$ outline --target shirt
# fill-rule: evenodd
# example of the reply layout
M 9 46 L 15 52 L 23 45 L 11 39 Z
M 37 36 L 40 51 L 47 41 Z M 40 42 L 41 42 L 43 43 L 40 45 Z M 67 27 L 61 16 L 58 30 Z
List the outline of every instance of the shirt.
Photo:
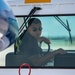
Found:
M 19 48 L 20 49 L 20 53 L 23 54 L 24 54 L 30 57 L 31 56 L 39 54 L 42 54 L 42 50 L 39 46 L 37 40 L 38 39 L 35 39 L 32 35 L 31 36 L 29 32 L 26 32 L 23 37 L 22 40 L 22 42 Z

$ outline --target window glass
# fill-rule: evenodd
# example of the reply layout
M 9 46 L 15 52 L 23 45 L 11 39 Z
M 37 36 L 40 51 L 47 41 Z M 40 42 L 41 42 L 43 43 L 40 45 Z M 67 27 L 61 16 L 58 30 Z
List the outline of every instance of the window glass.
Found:
M 47 38 L 51 41 L 50 47 L 50 51 L 53 51 L 59 48 L 63 48 L 64 50 L 68 50 L 74 52 L 75 50 L 75 15 L 70 15 L 56 16 L 49 15 L 45 16 L 47 15 L 43 16 L 45 15 L 38 16 L 34 15 L 36 16 L 32 16 L 38 18 L 41 20 L 42 24 L 42 29 L 43 27 L 42 31 L 42 35 L 40 36 L 43 36 Z M 6 60 L 6 55 L 11 52 L 13 52 L 13 54 L 15 50 L 14 49 L 14 44 L 5 50 L 1 52 L 0 53 L 0 59 L 1 63 L 0 61 L 0 66 L 5 66 Z M 18 21 L 19 27 L 19 29 L 22 25 L 26 25 L 24 23 L 26 18 L 28 17 L 24 16 L 19 16 L 17 17 L 16 17 Z M 43 53 L 44 52 L 48 51 L 49 47 L 48 45 L 43 42 L 42 41 L 41 48 L 43 49 Z M 54 61 L 53 61 L 49 63 L 48 63 L 47 67 L 49 65 L 54 66 Z M 23 28 L 21 33 L 27 28 L 25 27 Z M 26 24 L 27 26 L 27 23 Z
M 74 31 L 75 25 L 74 24 L 75 16 L 40 16 L 36 18 L 39 18 L 41 20 L 42 24 L 42 28 L 43 28 L 41 37 L 42 36 L 44 36 L 50 39 L 51 42 L 50 47 L 52 50 L 55 50 L 59 48 L 62 48 L 66 50 L 75 50 L 75 45 L 74 47 L 75 43 L 75 35 Z M 24 19 L 22 18 L 24 17 L 20 17 L 20 19 L 18 16 L 18 21 L 21 26 L 22 24 L 20 23 L 22 23 Z M 43 42 L 41 47 L 44 49 L 47 49 L 49 47 L 44 43 Z M 69 29 L 68 27 L 69 24 Z

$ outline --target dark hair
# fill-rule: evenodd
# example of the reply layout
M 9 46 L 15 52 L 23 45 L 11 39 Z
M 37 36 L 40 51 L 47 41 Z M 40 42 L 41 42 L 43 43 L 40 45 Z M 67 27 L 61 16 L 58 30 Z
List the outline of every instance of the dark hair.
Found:
M 29 26 L 32 24 L 39 24 L 37 23 L 41 24 L 41 21 L 37 18 L 31 18 L 30 20 L 29 18 L 28 25 Z

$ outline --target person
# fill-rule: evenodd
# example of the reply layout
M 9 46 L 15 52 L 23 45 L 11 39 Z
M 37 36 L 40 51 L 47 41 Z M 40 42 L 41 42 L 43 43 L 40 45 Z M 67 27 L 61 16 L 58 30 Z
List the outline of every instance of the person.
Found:
M 30 18 L 28 22 L 28 26 L 27 30 L 24 35 L 22 39 L 21 45 L 19 46 L 20 52 L 18 53 L 26 55 L 28 60 L 29 60 L 30 65 L 33 66 L 43 66 L 47 64 L 55 55 L 59 53 L 62 54 L 66 53 L 65 50 L 64 50 L 61 48 L 58 49 L 53 51 L 54 52 L 48 52 L 48 53 L 44 55 L 43 51 L 42 50 L 40 46 L 39 48 L 38 42 L 40 42 L 44 41 L 45 43 L 50 44 L 51 43 L 49 39 L 46 38 L 41 36 L 42 30 L 42 25 L 41 21 L 37 18 L 31 18 L 31 20 Z

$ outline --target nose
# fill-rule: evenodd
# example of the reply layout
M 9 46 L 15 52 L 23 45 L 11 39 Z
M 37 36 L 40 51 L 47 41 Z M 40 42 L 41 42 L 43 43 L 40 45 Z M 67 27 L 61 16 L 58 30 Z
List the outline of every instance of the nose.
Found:
M 41 35 L 41 31 L 37 30 L 36 34 L 39 36 Z
M 41 33 L 41 31 L 39 30 L 35 31 L 38 33 Z

